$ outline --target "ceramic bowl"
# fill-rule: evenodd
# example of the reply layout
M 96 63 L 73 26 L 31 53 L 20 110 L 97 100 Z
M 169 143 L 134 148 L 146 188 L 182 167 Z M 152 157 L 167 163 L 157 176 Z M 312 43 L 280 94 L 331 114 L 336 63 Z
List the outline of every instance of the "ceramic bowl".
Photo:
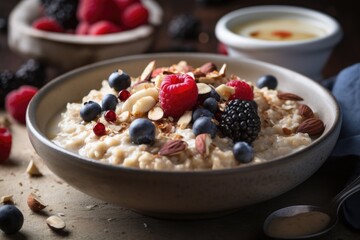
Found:
M 9 26 L 8 43 L 11 49 L 17 53 L 25 57 L 38 59 L 45 63 L 62 71 L 67 71 L 71 69 L 102 60 L 123 56 L 142 53 L 146 52 L 152 44 L 156 30 L 156 26 L 160 25 L 162 18 L 162 9 L 155 0 L 142 0 L 143 4 L 149 9 L 149 24 L 141 26 L 131 30 L 118 33 L 96 36 L 88 36 L 48 32 L 35 29 L 31 27 L 31 23 L 39 16 L 40 0 L 23 0 L 12 11 L 9 18 Z
M 146 54 L 109 60 L 83 67 L 65 74 L 52 81 L 42 88 L 32 100 L 27 110 L 27 128 L 31 142 L 50 170 L 76 189 L 96 198 L 131 209 L 137 212 L 151 216 L 170 218 L 199 218 L 212 217 L 235 211 L 246 206 L 273 198 L 293 188 L 307 179 L 322 165 L 329 155 L 338 137 L 341 121 L 339 115 L 339 107 L 333 96 L 319 84 L 295 72 L 273 65 L 253 60 L 237 59 L 214 54 L 165 53 L 161 54 Z M 325 132 L 309 146 L 293 154 L 270 161 L 231 169 L 195 171 L 163 171 L 134 169 L 111 165 L 86 158 L 55 145 L 48 136 L 50 126 L 53 119 L 65 110 L 66 103 L 78 101 L 92 89 L 98 89 L 101 85 L 101 81 L 114 69 L 125 69 L 131 76 L 139 76 L 146 65 L 152 60 L 156 60 L 157 66 L 168 66 L 181 60 L 185 60 L 193 66 L 199 66 L 206 62 L 211 61 L 220 66 L 224 63 L 228 65 L 227 72 L 236 74 L 250 81 L 256 81 L 262 74 L 272 74 L 278 78 L 278 88 L 298 94 L 306 99 L 305 103 L 312 107 L 319 115 L 326 125 Z
M 298 72 L 315 80 L 320 80 L 322 77 L 322 70 L 335 46 L 342 39 L 342 31 L 340 26 L 336 20 L 329 16 L 320 12 L 300 7 L 277 5 L 265 5 L 239 9 L 225 15 L 217 22 L 215 30 L 216 36 L 220 42 L 224 43 L 230 56 L 238 58 L 251 58 L 276 64 Z M 287 41 L 289 40 L 276 41 L 264 40 L 252 37 L 246 31 L 239 33 L 235 31 L 237 27 L 253 23 L 256 21 L 267 21 L 271 19 L 290 19 L 293 21 L 304 22 L 307 26 L 302 27 L 301 31 L 312 32 L 317 36 L 309 39 Z M 289 31 L 287 26 L 284 30 L 284 26 L 276 28 L 273 24 L 272 28 L 277 31 Z M 292 26 L 289 30 L 297 28 Z

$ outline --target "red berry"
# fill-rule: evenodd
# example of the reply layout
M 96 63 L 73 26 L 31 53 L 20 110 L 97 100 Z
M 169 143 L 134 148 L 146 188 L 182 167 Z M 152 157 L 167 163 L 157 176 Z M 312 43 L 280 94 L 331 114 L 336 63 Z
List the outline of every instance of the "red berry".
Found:
M 227 48 L 225 44 L 221 42 L 220 41 L 217 45 L 217 51 L 219 54 L 228 55 L 228 53 Z
M 91 35 L 100 35 L 113 33 L 120 32 L 123 30 L 120 27 L 113 23 L 109 21 L 103 20 L 104 21 L 100 21 L 90 26 L 88 34 Z
M 99 122 L 97 122 L 93 128 L 93 131 L 95 135 L 100 136 L 104 135 L 106 132 L 106 128 L 104 124 Z
M 111 122 L 115 122 L 117 118 L 116 114 L 113 110 L 109 110 L 105 112 L 104 117 L 106 121 Z
M 106 20 L 113 22 L 119 22 L 120 20 L 120 10 L 114 0 L 81 0 L 78 7 L 77 14 L 79 21 L 84 21 L 90 23 L 88 24 L 93 24 L 99 21 Z
M 12 141 L 12 136 L 10 132 L 7 128 L 1 127 L 0 128 L 0 163 L 1 163 L 7 160 L 9 157 L 11 151 Z
M 36 20 L 32 23 L 32 26 L 37 29 L 50 32 L 55 32 L 62 33 L 66 31 L 61 27 L 61 26 L 55 19 L 47 17 L 43 17 Z
M 20 123 L 25 124 L 25 120 L 26 110 L 29 103 L 32 98 L 36 93 L 38 89 L 34 87 L 26 85 L 24 85 L 17 89 L 12 91 L 6 96 L 5 103 L 5 107 L 7 112 L 16 120 Z
M 226 83 L 227 86 L 230 86 L 235 88 L 235 93 L 228 99 L 232 100 L 234 99 L 249 100 L 253 100 L 254 98 L 254 94 L 252 89 L 251 86 L 244 81 L 239 79 L 240 80 L 232 80 Z
M 118 6 L 118 7 L 121 11 L 125 9 L 129 6 L 135 3 L 139 3 L 141 1 L 139 0 L 114 0 Z
M 147 9 L 140 3 L 136 3 L 131 5 L 124 10 L 122 15 L 121 17 L 122 23 L 126 28 L 131 29 L 147 23 L 148 21 L 149 13 Z
M 161 106 L 166 116 L 171 116 L 177 118 L 181 116 L 186 111 L 192 109 L 196 105 L 198 96 L 198 91 L 196 83 L 193 77 L 187 74 L 172 74 L 164 77 L 160 88 L 159 97 Z
M 120 91 L 118 95 L 119 100 L 123 102 L 127 100 L 130 96 L 131 95 L 130 92 L 125 89 L 124 89 Z
M 77 26 L 75 32 L 75 34 L 80 35 L 87 35 L 89 33 L 90 25 L 89 23 L 85 22 L 80 22 Z

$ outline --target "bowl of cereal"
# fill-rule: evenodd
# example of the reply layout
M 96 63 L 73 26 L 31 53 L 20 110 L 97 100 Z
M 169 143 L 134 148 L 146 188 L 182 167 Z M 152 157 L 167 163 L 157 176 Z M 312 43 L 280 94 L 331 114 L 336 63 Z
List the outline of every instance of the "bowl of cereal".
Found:
M 97 1 L 74 1 L 53 1 L 25 0 L 20 2 L 12 11 L 9 18 L 9 25 L 8 44 L 13 51 L 27 58 L 34 58 L 62 71 L 67 71 L 88 64 L 107 59 L 146 52 L 153 42 L 157 27 L 161 24 L 163 11 L 159 4 L 153 0 L 131 1 L 117 1 L 109 0 L 98 6 L 93 6 Z M 122 5 L 133 3 L 127 7 Z M 142 16 L 135 19 L 136 14 Z
M 220 215 L 235 211 L 246 206 L 273 198 L 297 186 L 313 174 L 325 162 L 338 138 L 341 122 L 339 107 L 333 96 L 319 84 L 295 72 L 267 63 L 245 59 L 241 60 L 213 54 L 181 53 L 164 53 L 129 56 L 100 62 L 71 71 L 55 79 L 42 88 L 32 100 L 27 111 L 27 127 L 30 139 L 36 151 L 52 171 L 75 188 L 93 197 L 128 208 L 146 215 L 170 218 L 201 218 Z

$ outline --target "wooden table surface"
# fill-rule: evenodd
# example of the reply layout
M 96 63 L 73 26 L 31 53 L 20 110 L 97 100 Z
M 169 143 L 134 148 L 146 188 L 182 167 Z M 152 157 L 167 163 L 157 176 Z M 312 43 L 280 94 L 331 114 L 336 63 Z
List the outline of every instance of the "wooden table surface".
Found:
M 269 201 L 251 206 L 231 215 L 215 219 L 196 221 L 171 221 L 151 218 L 142 216 L 120 207 L 111 205 L 85 195 L 68 185 L 51 173 L 36 154 L 28 140 L 25 127 L 13 122 L 12 127 L 14 142 L 11 158 L 6 164 L 0 165 L 0 197 L 9 194 L 13 194 L 16 204 L 24 213 L 25 221 L 22 229 L 18 234 L 10 236 L 0 233 L 0 239 L 266 239 L 262 232 L 262 224 L 266 216 L 272 211 L 285 206 L 295 204 L 325 204 L 344 186 L 358 159 L 350 156 L 345 158 L 330 159 L 310 178 L 302 184 L 289 192 Z M 343 28 L 344 32 L 344 37 L 331 56 L 323 72 L 325 78 L 335 75 L 342 69 L 360 61 L 360 29 L 358 25 L 360 18 L 352 4 L 345 4 L 345 1 L 328 1 L 324 0 L 314 1 L 261 1 L 257 0 L 249 1 L 223 1 L 222 5 L 208 6 L 202 5 L 195 1 L 190 0 L 174 1 L 158 0 L 164 10 L 164 23 L 159 29 L 157 37 L 149 52 L 165 52 L 178 50 L 184 46 L 195 51 L 217 53 L 217 43 L 214 33 L 214 27 L 217 20 L 227 12 L 246 6 L 265 4 L 288 4 L 307 7 L 327 13 L 337 19 Z M 183 41 L 170 39 L 167 34 L 167 25 L 173 16 L 186 12 L 191 13 L 201 20 L 201 30 L 209 36 L 209 40 L 205 44 L 197 41 Z M 7 46 L 7 33 L 0 33 L 0 70 L 6 69 L 15 70 L 26 60 L 10 51 Z M 341 218 L 338 224 L 324 239 L 337 240 L 360 239 L 360 232 L 350 229 Z M 48 205 L 43 214 L 35 214 L 30 211 L 26 203 L 27 194 L 36 191 Z M 46 225 L 45 220 L 47 215 L 60 214 L 67 224 L 66 231 L 59 233 L 52 232 Z M 26 172 L 27 163 L 31 160 L 35 161 L 44 175 L 38 178 L 31 178 Z M 12 8 L 18 1 L 0 0 L 0 17 L 7 17 Z M 61 73 L 49 68 L 49 79 Z

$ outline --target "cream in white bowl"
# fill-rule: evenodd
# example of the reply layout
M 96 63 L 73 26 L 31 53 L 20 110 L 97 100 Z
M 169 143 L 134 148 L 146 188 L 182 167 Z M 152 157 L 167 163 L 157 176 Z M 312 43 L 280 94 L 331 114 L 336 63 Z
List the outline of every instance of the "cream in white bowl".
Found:
M 218 22 L 216 26 L 215 31 L 217 38 L 226 45 L 229 55 L 233 57 L 251 58 L 268 62 L 285 67 L 317 80 L 322 78 L 321 72 L 329 57 L 334 47 L 342 38 L 342 31 L 340 26 L 336 20 L 329 16 L 320 12 L 300 7 L 277 5 L 242 8 L 229 13 L 222 17 Z M 279 31 L 303 35 L 313 35 L 310 37 L 298 37 L 297 39 L 291 38 L 279 40 L 279 38 L 270 39 L 272 31 Z M 261 38 L 251 36 L 252 33 L 267 31 L 271 34 L 262 34 L 266 37 Z

